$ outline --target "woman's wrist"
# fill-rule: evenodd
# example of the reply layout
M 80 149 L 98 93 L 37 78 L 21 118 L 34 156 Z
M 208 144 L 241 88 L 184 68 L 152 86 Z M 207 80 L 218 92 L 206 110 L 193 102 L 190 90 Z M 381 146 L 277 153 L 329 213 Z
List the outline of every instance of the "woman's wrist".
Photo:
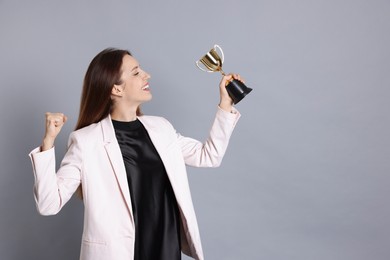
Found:
M 233 110 L 233 106 L 232 102 L 228 101 L 222 101 L 219 103 L 219 107 L 223 110 L 227 112 L 232 112 Z
M 41 152 L 44 151 L 51 149 L 54 145 L 54 139 L 48 138 L 44 138 L 42 142 L 42 144 L 40 148 Z

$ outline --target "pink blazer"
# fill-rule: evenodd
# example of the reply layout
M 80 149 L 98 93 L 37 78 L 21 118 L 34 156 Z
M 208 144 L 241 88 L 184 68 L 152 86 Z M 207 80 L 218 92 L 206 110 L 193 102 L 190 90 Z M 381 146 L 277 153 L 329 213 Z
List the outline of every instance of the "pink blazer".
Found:
M 80 258 L 82 260 L 126 260 L 134 258 L 134 244 L 135 230 L 130 196 L 124 164 L 110 116 L 101 121 L 71 133 L 69 138 L 68 149 L 56 174 L 55 155 L 54 148 L 43 152 L 36 148 L 29 154 L 32 164 L 35 178 L 34 189 L 34 195 L 38 212 L 43 215 L 53 215 L 58 213 L 76 190 L 78 186 L 82 183 L 84 210 L 84 222 Z M 165 118 L 150 116 L 142 116 L 138 117 L 147 130 L 153 143 L 163 162 L 177 200 L 181 217 L 181 236 L 182 252 L 196 259 L 204 259 L 198 227 L 190 192 L 185 165 L 200 167 L 216 167 L 220 164 L 235 125 L 240 116 L 239 112 L 229 113 L 218 108 L 208 139 L 203 143 L 188 137 L 184 137 L 177 133 L 169 122 Z

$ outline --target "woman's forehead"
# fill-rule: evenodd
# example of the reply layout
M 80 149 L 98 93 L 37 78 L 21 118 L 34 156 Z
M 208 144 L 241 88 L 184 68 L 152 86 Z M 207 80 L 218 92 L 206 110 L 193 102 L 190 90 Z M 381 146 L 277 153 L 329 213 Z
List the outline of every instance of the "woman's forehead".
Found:
M 122 67 L 126 69 L 130 69 L 131 70 L 139 66 L 138 61 L 133 57 L 129 55 L 125 55 L 123 58 L 123 60 Z

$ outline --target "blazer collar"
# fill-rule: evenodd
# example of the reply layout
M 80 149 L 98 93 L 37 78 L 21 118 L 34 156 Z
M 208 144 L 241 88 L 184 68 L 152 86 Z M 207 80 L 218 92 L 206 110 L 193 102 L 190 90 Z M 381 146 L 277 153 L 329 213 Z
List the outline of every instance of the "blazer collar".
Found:
M 114 128 L 112 123 L 112 119 L 110 115 L 107 116 L 107 117 L 101 120 L 101 123 L 103 135 L 103 139 L 105 143 L 117 142 L 116 141 L 116 137 Z M 142 116 L 137 116 L 137 119 L 141 121 L 141 122 L 149 132 L 151 130 L 153 131 L 154 127 L 155 129 L 157 127 L 152 124 Z
M 105 143 L 110 143 L 116 140 L 116 138 L 114 128 L 112 122 L 111 116 L 109 115 L 101 121 L 102 130 L 103 134 L 103 139 Z

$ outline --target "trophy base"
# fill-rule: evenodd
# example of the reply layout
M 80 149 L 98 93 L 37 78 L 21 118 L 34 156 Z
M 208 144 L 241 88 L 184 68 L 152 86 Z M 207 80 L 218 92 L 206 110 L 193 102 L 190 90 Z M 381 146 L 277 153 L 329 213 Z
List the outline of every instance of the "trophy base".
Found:
M 233 79 L 226 87 L 227 91 L 229 95 L 232 99 L 234 104 L 236 104 L 240 101 L 248 94 L 252 91 L 252 88 L 248 88 L 245 84 L 244 85 L 241 81 Z

